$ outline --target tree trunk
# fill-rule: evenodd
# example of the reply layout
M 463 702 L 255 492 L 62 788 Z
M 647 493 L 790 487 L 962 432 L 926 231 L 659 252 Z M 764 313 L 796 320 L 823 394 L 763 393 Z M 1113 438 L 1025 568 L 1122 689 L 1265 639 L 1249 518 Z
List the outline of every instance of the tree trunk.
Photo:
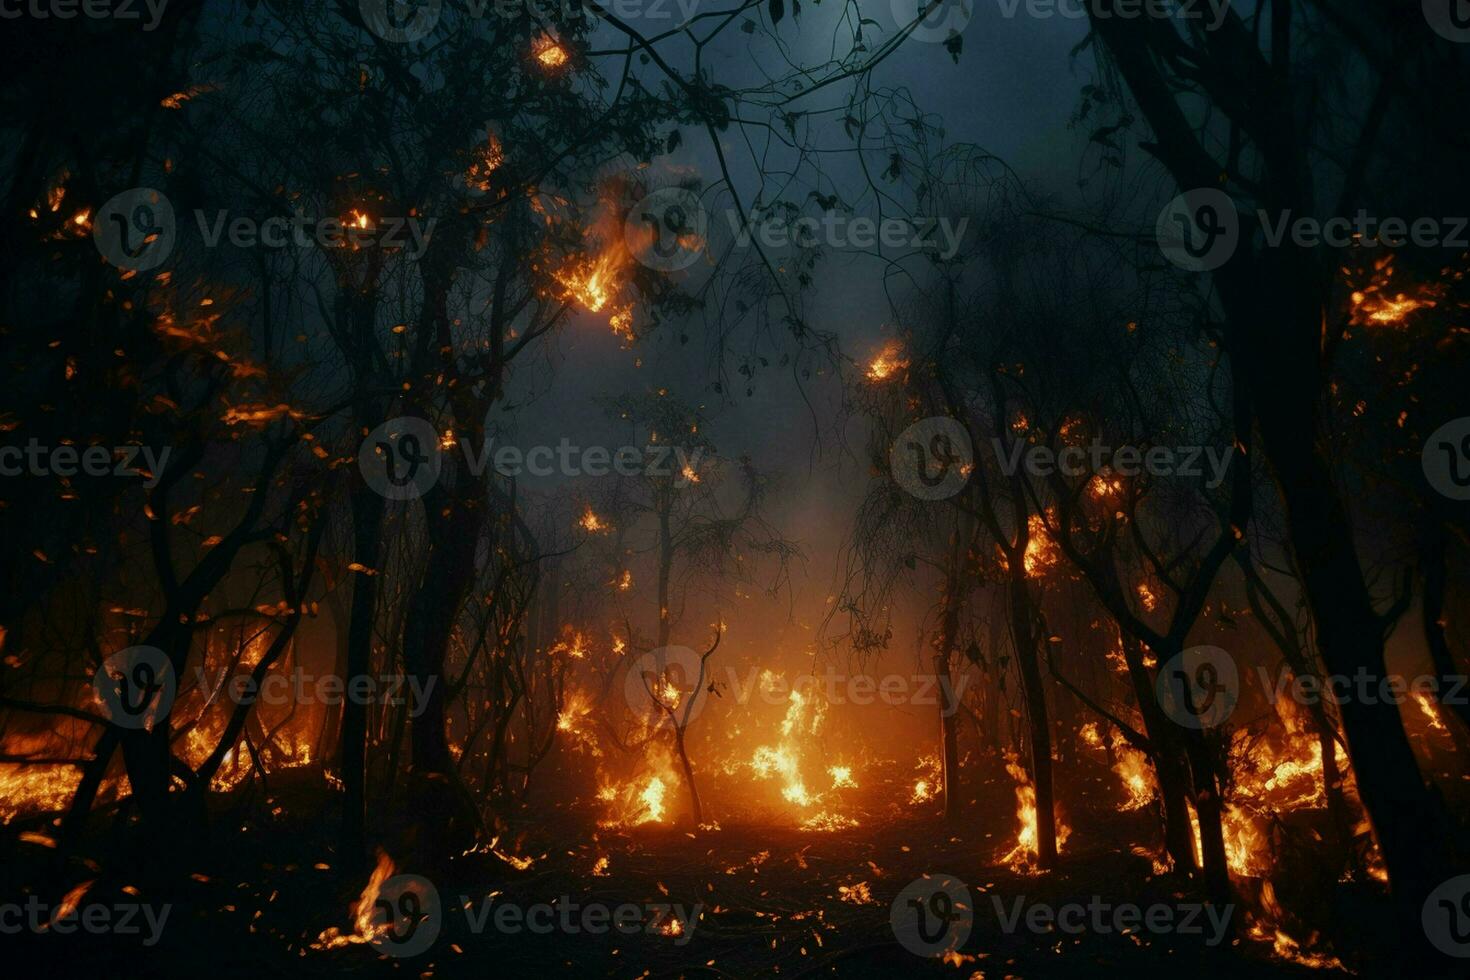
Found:
M 351 493 L 354 561 L 369 570 L 356 574 L 353 584 L 347 648 L 346 690 L 351 692 L 358 683 L 365 685 L 371 668 L 372 644 L 380 554 L 380 536 L 385 500 L 365 484 L 358 484 Z M 342 855 L 354 862 L 367 858 L 365 831 L 367 707 L 360 697 L 344 697 L 342 711 L 340 756 L 343 788 Z
M 1020 562 L 1016 562 L 1009 583 L 1012 635 L 1027 708 L 1032 783 L 1036 794 L 1038 865 L 1048 871 L 1056 866 L 1058 854 L 1055 817 L 1051 751 L 1051 736 L 1045 693 L 1039 668 L 1037 645 L 1041 640 L 1036 633 L 1030 594 Z

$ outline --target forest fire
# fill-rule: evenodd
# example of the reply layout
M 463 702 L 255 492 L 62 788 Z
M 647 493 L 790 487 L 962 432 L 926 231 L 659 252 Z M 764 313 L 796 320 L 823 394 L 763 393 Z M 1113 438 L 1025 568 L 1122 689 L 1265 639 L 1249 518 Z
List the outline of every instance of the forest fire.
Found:
M 9 7 L 0 334 L 9 355 L 0 412 L 0 931 L 12 959 L 64 977 L 335 976 L 822 977 L 1461 977 L 1470 955 L 1470 461 L 1470 251 L 1463 214 L 1470 149 L 1447 112 L 1470 87 L 1470 42 L 1458 4 L 1206 4 L 1206 20 L 1082 16 L 1040 26 L 909 6 L 896 18 L 778 1 L 644 20 L 620 9 L 484 11 L 478 3 L 249 3 L 240 17 L 158 2 L 137 17 L 47 16 L 40 1 Z M 1009 70 L 977 72 L 1002 44 Z

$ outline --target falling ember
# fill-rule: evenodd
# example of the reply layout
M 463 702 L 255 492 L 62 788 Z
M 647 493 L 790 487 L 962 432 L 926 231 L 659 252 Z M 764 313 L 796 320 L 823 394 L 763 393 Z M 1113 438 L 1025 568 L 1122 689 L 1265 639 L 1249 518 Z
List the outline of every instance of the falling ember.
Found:
M 58 904 L 49 921 L 42 929 L 54 926 L 57 922 L 71 918 L 75 913 L 82 899 L 95 883 L 95 879 L 83 882 L 68 891 Z
M 886 381 L 909 367 L 909 360 L 903 357 L 903 348 L 897 341 L 890 341 L 870 363 L 866 373 L 867 378 L 871 381 L 878 382 Z
M 394 874 L 395 868 L 394 862 L 386 852 L 379 850 L 377 864 L 354 907 L 353 932 L 345 933 L 336 927 L 330 927 L 319 934 L 317 941 L 310 948 L 321 950 L 337 948 L 353 944 L 364 944 L 372 942 L 393 927 L 391 922 L 375 922 L 376 905 L 383 883 Z

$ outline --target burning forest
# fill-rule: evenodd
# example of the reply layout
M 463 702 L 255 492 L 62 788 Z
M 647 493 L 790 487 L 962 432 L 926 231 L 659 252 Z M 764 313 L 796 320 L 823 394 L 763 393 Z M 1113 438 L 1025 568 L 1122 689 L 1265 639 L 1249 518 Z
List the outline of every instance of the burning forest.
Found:
M 1470 973 L 1470 461 L 1470 153 L 1452 111 L 1470 95 L 1470 30 L 1455 0 L 1345 6 L 1310 0 L 965 2 L 487 3 L 429 0 L 95 3 L 31 0 L 4 8 L 0 368 L 0 950 L 59 976 L 762 977 L 1461 977 Z

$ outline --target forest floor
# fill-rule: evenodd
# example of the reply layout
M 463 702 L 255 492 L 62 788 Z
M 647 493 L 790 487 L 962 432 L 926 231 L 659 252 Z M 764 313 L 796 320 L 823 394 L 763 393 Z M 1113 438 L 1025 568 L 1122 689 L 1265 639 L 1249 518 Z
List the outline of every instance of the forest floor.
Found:
M 1288 963 L 1247 932 L 1247 909 L 1232 910 L 1233 935 L 1214 945 L 1211 922 L 1199 915 L 1197 933 L 1119 931 L 1091 926 L 1073 933 L 1007 924 L 1012 914 L 1042 905 L 1162 905 L 1181 917 L 1198 899 L 1179 878 L 1154 875 L 1149 858 L 1118 842 L 1149 839 L 1147 814 L 1125 813 L 1101 800 L 1082 820 L 1086 799 L 1067 800 L 1077 825 L 1057 870 L 1042 875 L 1015 870 L 997 859 L 1015 842 L 1014 796 L 947 826 L 933 813 L 898 820 L 874 813 L 861 826 L 826 832 L 726 821 L 724 828 L 692 834 L 663 826 L 592 830 L 569 806 L 525 813 L 497 846 L 460 857 L 430 874 L 441 906 L 432 943 L 421 955 L 389 956 L 367 943 L 312 949 L 325 929 L 352 931 L 353 910 L 372 868 L 338 866 L 327 835 L 336 822 L 322 801 L 278 782 L 273 799 L 232 824 L 217 818 L 205 837 L 182 842 L 166 863 L 142 855 L 129 874 L 117 862 L 62 855 L 34 832 L 21 837 L 14 826 L 0 832 L 0 903 L 24 900 L 32 892 L 53 903 L 82 881 L 94 880 L 81 903 L 168 902 L 172 909 L 156 944 L 145 949 L 137 936 L 21 932 L 0 942 L 55 976 L 186 976 L 195 978 L 285 976 L 487 977 L 548 974 L 631 977 L 947 976 L 957 978 L 1156 976 L 1203 978 L 1338 976 L 1346 971 Z M 893 901 L 914 878 L 941 872 L 967 885 L 973 902 L 973 929 L 951 962 L 922 958 L 901 946 L 889 921 Z M 1327 911 L 1338 950 L 1360 976 L 1378 976 L 1391 951 L 1382 896 L 1353 891 Z M 682 926 L 621 931 L 564 926 L 559 911 L 543 914 L 549 931 L 497 927 L 492 914 L 504 906 L 620 906 L 638 904 L 644 921 L 667 923 L 666 904 Z M 185 867 L 165 884 L 143 884 L 153 863 Z M 93 848 L 125 847 L 123 839 L 101 837 Z

